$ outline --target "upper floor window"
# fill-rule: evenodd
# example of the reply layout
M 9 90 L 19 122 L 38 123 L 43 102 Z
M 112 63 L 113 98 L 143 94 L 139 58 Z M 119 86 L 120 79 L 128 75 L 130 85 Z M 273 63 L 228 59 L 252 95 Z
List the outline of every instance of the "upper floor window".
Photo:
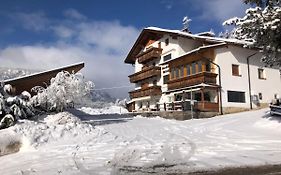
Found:
M 265 74 L 265 73 L 264 69 L 258 68 L 258 78 L 261 79 L 266 79 Z
M 169 75 L 165 75 L 163 78 L 163 84 L 167 84 L 169 80 Z
M 211 65 L 208 61 L 207 63 L 205 63 L 206 70 L 207 72 L 211 72 Z
M 171 54 L 167 54 L 169 55 L 165 55 L 163 58 L 164 61 L 167 61 L 171 59 Z
M 240 73 L 239 69 L 239 65 L 232 64 L 232 75 L 235 76 L 241 76 Z
M 180 77 L 183 77 L 184 75 L 184 66 L 180 66 Z
M 169 44 L 169 38 L 165 39 L 165 45 L 168 46 Z
M 190 64 L 186 65 L 187 72 L 187 76 L 189 76 L 191 73 L 190 65 L 188 65 Z
M 192 70 L 192 74 L 196 74 L 196 62 L 192 63 L 192 67 L 191 65 Z
M 196 64 L 198 64 L 198 72 L 202 72 L 202 62 L 200 61 Z
M 179 78 L 180 72 L 180 71 L 179 67 L 177 67 L 175 68 L 176 72 L 175 77 L 178 78 Z

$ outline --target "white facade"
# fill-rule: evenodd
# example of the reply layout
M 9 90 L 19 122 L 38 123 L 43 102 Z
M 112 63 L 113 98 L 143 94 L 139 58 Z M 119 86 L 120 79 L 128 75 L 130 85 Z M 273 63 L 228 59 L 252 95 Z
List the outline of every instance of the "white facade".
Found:
M 281 79 L 279 69 L 264 67 L 260 61 L 261 55 L 258 51 L 247 49 L 235 44 L 227 44 L 226 47 L 213 48 L 215 52 L 214 57 L 214 62 L 220 66 L 221 70 L 221 77 L 222 107 L 229 107 L 250 108 L 250 91 L 249 84 L 250 82 L 251 89 L 252 107 L 256 107 L 261 103 L 269 103 L 276 96 L 281 96 Z M 167 34 L 164 34 L 162 38 L 143 49 L 143 51 L 150 47 L 158 48 L 161 42 L 162 54 L 160 58 L 152 61 L 149 65 L 161 66 L 161 76 L 156 78 L 156 76 L 145 81 L 149 81 L 149 86 L 155 85 L 155 80 L 157 81 L 156 85 L 161 86 L 162 94 L 161 96 L 150 96 L 131 99 L 135 102 L 135 110 L 146 109 L 156 109 L 156 105 L 166 103 L 173 101 L 173 97 L 176 92 L 170 93 L 167 96 L 165 93 L 168 89 L 166 84 L 164 84 L 164 76 L 169 74 L 169 69 L 167 65 L 163 65 L 164 59 L 165 56 L 171 54 L 171 59 L 175 59 L 203 45 L 202 40 L 197 40 L 184 37 Z M 244 94 L 245 102 L 231 102 L 228 98 L 228 91 L 237 92 Z M 232 65 L 237 65 L 239 68 L 239 76 L 232 75 Z M 136 58 L 135 65 L 135 72 L 138 72 L 142 70 L 143 65 L 138 63 Z M 259 79 L 258 69 L 262 69 L 264 74 L 264 79 Z M 248 56 L 255 54 L 255 55 L 249 58 L 249 63 L 250 79 L 249 81 L 247 58 Z M 135 90 L 141 89 L 142 82 L 137 82 L 135 88 Z M 220 97 L 212 95 L 212 99 L 216 99 Z M 217 77 L 217 85 L 219 82 L 219 74 Z M 169 40 L 169 44 L 165 44 L 167 39 Z M 160 106 L 160 111 L 164 108 Z M 217 68 L 216 70 L 217 74 L 219 73 Z
M 277 69 L 265 67 L 260 61 L 262 55 L 256 51 L 247 49 L 237 46 L 231 46 L 231 45 L 226 48 L 220 48 L 215 50 L 215 62 L 221 67 L 221 71 L 222 99 L 223 107 L 235 107 L 250 108 L 250 97 L 249 82 L 251 87 L 252 105 L 253 107 L 257 107 L 258 103 L 270 103 L 272 99 L 276 96 L 276 94 L 280 96 L 281 92 L 281 79 L 279 70 Z M 237 91 L 245 93 L 245 103 L 228 102 L 227 91 Z M 232 76 L 232 64 L 239 66 L 239 70 L 240 76 Z M 258 75 L 258 69 L 260 68 L 264 70 L 265 79 L 260 79 Z M 248 70 L 247 57 L 251 56 L 249 62 L 250 79 L 249 81 Z M 263 97 L 259 100 L 259 94 Z

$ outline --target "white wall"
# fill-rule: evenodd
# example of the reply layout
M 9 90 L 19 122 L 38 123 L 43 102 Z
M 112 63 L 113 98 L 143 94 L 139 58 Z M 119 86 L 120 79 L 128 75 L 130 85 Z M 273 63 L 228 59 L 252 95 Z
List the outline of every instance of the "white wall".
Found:
M 229 45 L 228 47 L 216 49 L 215 54 L 215 62 L 221 66 L 221 73 L 222 97 L 223 107 L 242 107 L 249 108 L 250 106 L 249 85 L 248 80 L 248 76 L 247 57 L 258 51 L 251 50 L 239 47 L 240 46 L 233 46 Z M 260 61 L 261 54 L 257 53 L 256 55 L 250 58 L 250 67 L 251 83 L 252 95 L 258 94 L 259 92 L 263 94 L 263 99 L 260 103 L 269 103 L 276 93 L 281 94 L 281 86 L 280 75 L 279 70 L 275 69 L 268 68 L 264 68 L 262 63 Z M 246 103 L 238 103 L 228 102 L 227 97 L 227 90 L 245 92 Z M 266 73 L 267 79 L 265 80 L 258 79 L 258 67 L 263 67 Z M 241 76 L 232 76 L 232 64 L 236 64 L 239 65 L 240 71 Z M 219 75 L 217 78 L 217 83 L 219 80 Z M 255 105 L 252 106 L 255 107 Z

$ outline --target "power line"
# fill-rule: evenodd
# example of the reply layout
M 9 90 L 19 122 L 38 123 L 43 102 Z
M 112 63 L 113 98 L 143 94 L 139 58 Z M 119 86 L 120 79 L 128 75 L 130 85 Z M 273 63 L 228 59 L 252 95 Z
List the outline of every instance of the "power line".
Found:
M 119 89 L 124 88 L 132 87 L 135 85 L 131 85 L 129 86 L 123 86 L 115 87 L 103 88 L 95 89 L 91 89 L 91 91 L 105 90 L 115 89 Z

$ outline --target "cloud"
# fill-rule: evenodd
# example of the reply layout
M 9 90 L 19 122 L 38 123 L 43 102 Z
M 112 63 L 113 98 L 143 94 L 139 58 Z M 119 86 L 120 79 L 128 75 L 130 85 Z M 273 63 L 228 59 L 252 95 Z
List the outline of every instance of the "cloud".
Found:
M 174 3 L 173 0 L 162 0 L 161 3 L 162 4 L 164 5 L 167 10 L 171 10 L 169 9 L 173 8 Z
M 204 2 L 202 2 L 202 6 L 198 7 L 199 9 L 202 13 L 200 17 L 201 18 L 207 20 L 212 20 L 212 19 L 217 21 L 222 22 L 230 18 L 237 16 L 243 16 L 247 7 L 241 0 L 204 0 Z
M 15 16 L 11 16 L 11 18 L 12 18 L 19 21 L 23 26 L 25 29 L 34 31 L 38 32 L 39 31 L 43 31 L 47 29 L 50 21 L 49 20 L 46 16 L 44 12 L 38 11 L 40 12 L 26 13 L 16 13 Z
M 83 72 L 86 78 L 94 80 L 97 88 L 123 86 L 128 86 L 130 84 L 127 76 L 133 73 L 133 67 L 124 63 L 125 57 L 139 33 L 139 30 L 131 26 L 123 26 L 117 21 L 93 21 L 91 20 L 81 21 L 65 19 L 58 21 L 48 19 L 50 26 L 49 35 L 58 37 L 56 41 L 52 43 L 36 43 L 32 45 L 10 45 L 0 50 L 0 58 L 1 66 L 8 67 L 12 67 L 42 70 L 50 69 L 82 61 L 86 63 Z M 119 89 L 111 92 L 114 96 L 121 98 L 128 95 L 128 89 Z M 34 30 L 34 28 L 30 28 L 30 30 Z
M 86 20 L 87 18 L 87 17 L 80 13 L 76 10 L 71 8 L 72 9 L 69 9 L 65 10 L 63 14 L 65 15 L 63 16 L 70 18 L 80 20 Z
M 60 38 L 70 38 L 75 34 L 75 30 L 74 32 L 71 28 L 61 25 L 57 26 L 52 27 L 52 28 L 57 36 Z

